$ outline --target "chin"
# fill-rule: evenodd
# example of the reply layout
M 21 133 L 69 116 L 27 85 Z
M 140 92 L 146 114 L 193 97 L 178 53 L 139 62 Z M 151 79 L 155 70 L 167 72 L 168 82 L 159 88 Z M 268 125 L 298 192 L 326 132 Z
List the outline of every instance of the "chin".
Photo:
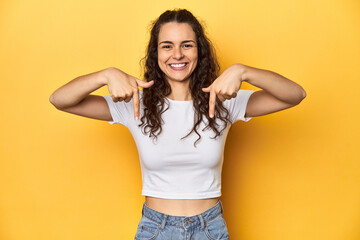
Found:
M 183 82 L 191 79 L 189 78 L 191 77 L 171 77 L 167 76 L 168 80 L 173 81 L 179 82 Z

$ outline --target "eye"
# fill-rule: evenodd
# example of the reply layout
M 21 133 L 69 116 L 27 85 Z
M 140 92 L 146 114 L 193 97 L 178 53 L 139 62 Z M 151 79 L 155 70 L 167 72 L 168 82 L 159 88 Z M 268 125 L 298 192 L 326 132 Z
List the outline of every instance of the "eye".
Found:
M 166 49 L 170 49 L 172 47 L 169 45 L 163 45 L 162 48 Z
M 190 44 L 189 44 L 182 45 L 186 48 L 189 48 L 194 47 Z

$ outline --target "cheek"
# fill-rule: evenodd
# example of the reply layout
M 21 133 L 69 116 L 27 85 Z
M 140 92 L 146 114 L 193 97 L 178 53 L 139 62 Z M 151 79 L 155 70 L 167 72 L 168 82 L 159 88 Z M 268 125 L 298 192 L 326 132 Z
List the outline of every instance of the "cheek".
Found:
M 159 52 L 158 55 L 158 63 L 159 65 L 164 64 L 166 64 L 166 62 L 168 58 L 166 54 Z
M 198 54 L 194 55 L 192 59 L 194 63 L 194 68 L 196 66 L 198 61 L 198 56 L 196 55 Z
M 192 52 L 191 56 L 192 60 L 197 61 L 198 57 L 198 55 L 197 51 L 193 51 L 195 52 Z
M 162 57 L 164 56 L 158 55 L 158 65 L 162 72 L 164 72 L 166 67 L 166 63 L 164 58 Z

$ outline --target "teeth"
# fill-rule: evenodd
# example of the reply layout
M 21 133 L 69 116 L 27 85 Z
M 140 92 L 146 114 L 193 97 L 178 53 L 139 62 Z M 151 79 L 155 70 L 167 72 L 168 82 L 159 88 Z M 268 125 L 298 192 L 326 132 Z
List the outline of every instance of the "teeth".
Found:
M 176 67 L 177 68 L 182 67 L 186 65 L 185 63 L 181 64 L 171 64 L 172 67 Z

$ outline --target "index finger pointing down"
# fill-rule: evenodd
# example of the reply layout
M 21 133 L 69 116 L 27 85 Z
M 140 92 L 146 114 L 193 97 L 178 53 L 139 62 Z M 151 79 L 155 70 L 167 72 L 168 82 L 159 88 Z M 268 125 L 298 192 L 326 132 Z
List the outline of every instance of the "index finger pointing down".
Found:
M 139 118 L 139 90 L 137 89 L 138 90 L 134 92 L 133 96 L 133 100 L 134 114 L 135 120 L 138 120 Z
M 209 114 L 212 119 L 214 117 L 215 107 L 216 99 L 216 95 L 215 91 L 210 91 L 209 104 Z

